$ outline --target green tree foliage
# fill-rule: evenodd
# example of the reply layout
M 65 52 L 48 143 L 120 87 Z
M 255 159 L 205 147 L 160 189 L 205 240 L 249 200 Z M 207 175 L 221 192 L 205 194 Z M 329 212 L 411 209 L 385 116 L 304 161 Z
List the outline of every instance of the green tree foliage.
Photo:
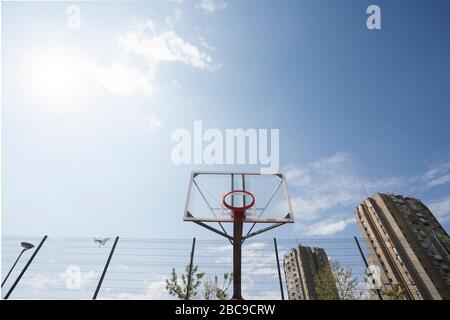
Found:
M 175 268 L 172 269 L 171 275 L 169 279 L 166 279 L 166 288 L 169 294 L 180 299 L 186 299 L 188 285 L 189 265 L 185 266 L 185 273 L 181 275 L 181 281 L 180 281 L 176 272 Z M 189 298 L 191 299 L 196 297 L 199 294 L 198 290 L 201 284 L 201 280 L 206 273 L 198 271 L 198 266 L 193 266 L 192 271 L 192 276 L 191 278 Z
M 450 246 L 450 238 L 445 234 L 441 232 L 435 232 L 435 234 L 439 241 L 440 241 L 446 246 Z
M 220 300 L 224 300 L 228 299 L 228 290 L 231 284 L 232 278 L 232 273 L 224 273 L 222 281 L 219 284 L 219 277 L 215 276 L 213 280 L 207 279 L 204 283 L 204 288 L 203 295 L 205 300 L 213 300 L 217 299 Z
M 405 298 L 405 294 L 403 290 L 399 284 L 397 283 L 396 283 L 392 285 L 391 289 L 387 290 L 383 290 L 383 295 L 389 299 L 392 300 L 404 300 Z
M 339 296 L 336 289 L 336 285 L 335 280 L 331 268 L 327 266 L 323 268 L 316 274 L 314 278 L 315 284 L 315 289 L 318 300 L 338 300 Z
M 339 261 L 332 259 L 330 261 L 330 265 L 332 272 L 336 285 L 338 295 L 340 299 L 345 300 L 357 300 L 362 299 L 362 292 L 357 288 L 358 284 L 358 279 L 353 276 L 353 272 L 352 268 L 348 267 L 342 267 Z
M 231 273 L 224 273 L 223 278 L 219 282 L 219 278 L 217 275 L 212 279 L 204 279 L 205 273 L 198 270 L 198 266 L 194 266 L 192 270 L 192 276 L 190 286 L 189 299 L 194 299 L 200 297 L 206 300 L 216 300 L 214 299 L 225 300 L 228 298 L 228 290 L 231 284 L 233 278 Z M 166 279 L 166 289 L 169 294 L 179 299 L 186 299 L 189 270 L 189 265 L 187 265 L 183 274 L 179 278 L 176 272 L 175 268 L 173 268 L 171 273 L 170 278 Z
M 364 298 L 360 290 L 358 290 L 358 279 L 354 277 L 352 268 L 348 267 L 342 267 L 339 261 L 331 259 L 328 267 L 325 267 L 316 274 L 315 279 L 315 288 L 317 296 L 319 300 L 356 300 Z

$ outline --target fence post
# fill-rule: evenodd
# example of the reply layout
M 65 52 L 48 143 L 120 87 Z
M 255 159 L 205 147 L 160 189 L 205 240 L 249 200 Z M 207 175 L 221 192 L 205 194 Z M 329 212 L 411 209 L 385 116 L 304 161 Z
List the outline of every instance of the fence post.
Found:
M 119 237 L 117 236 L 115 240 L 109 255 L 107 261 L 105 265 L 101 276 L 94 294 L 92 299 L 95 300 L 96 300 L 98 293 L 100 289 L 105 276 L 111 260 L 117 244 Z
M 185 299 L 188 300 L 189 300 L 190 292 L 191 280 L 192 276 L 193 264 L 194 253 L 196 241 L 196 239 L 194 236 L 193 240 L 191 253 L 190 258 L 190 262 L 188 275 L 188 279 L 186 293 Z
M 39 251 L 46 240 L 48 236 L 46 235 L 45 235 L 36 249 L 33 253 L 32 255 L 13 284 L 7 293 L 4 298 L 5 300 L 8 299 L 11 294 L 21 279 L 24 274 L 27 270 L 29 266 L 32 262 Z
M 277 241 L 275 237 L 274 240 L 274 246 L 276 257 L 278 273 L 280 289 L 281 293 L 281 296 L 282 300 L 285 300 L 283 287 L 282 280 L 280 265 L 278 252 Z
M 364 254 L 362 250 L 358 240 L 356 236 L 354 236 L 354 239 L 358 248 L 358 249 L 366 267 L 366 270 L 369 270 L 369 266 Z M 384 300 L 383 299 L 380 289 L 376 289 L 377 294 L 380 300 Z

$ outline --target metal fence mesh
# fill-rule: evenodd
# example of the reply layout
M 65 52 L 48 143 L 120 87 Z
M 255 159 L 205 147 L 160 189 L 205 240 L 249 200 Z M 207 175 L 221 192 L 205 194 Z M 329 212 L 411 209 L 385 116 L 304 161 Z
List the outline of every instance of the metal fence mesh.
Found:
M 11 294 L 9 299 L 92 299 L 111 251 L 115 237 L 94 240 L 94 238 L 61 238 L 49 237 L 44 244 Z M 142 239 L 120 238 L 115 249 L 105 276 L 98 293 L 97 299 L 180 299 L 175 295 L 170 295 L 166 287 L 166 281 L 171 278 L 173 268 L 178 276 L 178 283 L 181 283 L 181 275 L 189 265 L 193 239 L 176 240 L 160 239 Z M 242 294 L 245 299 L 273 299 L 278 300 L 282 298 L 274 244 L 273 239 L 249 239 L 244 242 L 242 250 Z M 190 299 L 218 299 L 216 295 L 207 290 L 208 283 L 213 285 L 217 276 L 217 286 L 223 289 L 229 299 L 232 294 L 232 281 L 224 279 L 224 274 L 231 274 L 233 269 L 232 246 L 227 239 L 219 240 L 196 240 L 193 265 L 198 267 L 197 272 L 203 274 L 198 288 L 191 293 Z M 280 263 L 281 281 L 285 299 L 288 299 L 285 275 L 283 267 L 283 259 L 291 250 L 300 245 L 324 248 L 329 258 L 338 261 L 342 267 L 350 267 L 357 281 L 361 300 L 368 298 L 370 293 L 364 281 L 364 263 L 353 238 L 339 239 L 277 239 Z M 2 237 L 2 283 L 21 250 L 20 241 L 27 241 L 37 245 L 42 239 L 38 237 Z M 2 297 L 4 297 L 37 247 L 25 252 L 2 288 Z

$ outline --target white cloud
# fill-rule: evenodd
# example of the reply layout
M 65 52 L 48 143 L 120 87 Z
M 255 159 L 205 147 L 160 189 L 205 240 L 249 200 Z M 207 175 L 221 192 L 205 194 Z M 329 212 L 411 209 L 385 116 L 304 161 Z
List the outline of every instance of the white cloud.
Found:
M 224 10 L 226 9 L 228 4 L 225 2 L 218 0 L 200 0 L 200 2 L 196 4 L 196 8 L 200 8 L 207 12 L 212 13 L 216 12 L 217 11 Z
M 327 219 L 313 224 L 306 227 L 303 233 L 307 236 L 331 236 L 339 232 L 344 230 L 350 224 L 354 223 L 354 218 L 340 219 L 333 218 Z
M 445 223 L 449 221 L 450 221 L 450 196 L 449 196 L 437 199 L 428 202 L 428 206 L 431 211 L 437 218 L 441 223 Z
M 133 28 L 123 33 L 118 36 L 118 43 L 121 53 L 124 58 L 122 62 L 115 62 L 111 65 L 107 66 L 100 66 L 91 62 L 88 62 L 84 64 L 90 71 L 94 78 L 108 90 L 112 93 L 120 96 L 139 93 L 150 97 L 158 87 L 156 83 L 156 76 L 162 65 L 176 62 L 185 64 L 197 69 L 204 70 L 213 71 L 221 67 L 213 64 L 212 57 L 184 39 L 173 30 L 173 22 L 171 18 L 167 19 L 168 29 L 160 32 L 157 31 L 153 21 L 148 20 L 143 23 L 139 23 Z
M 180 62 L 202 70 L 214 70 L 215 66 L 213 65 L 211 56 L 201 51 L 196 47 L 183 39 L 172 30 L 166 30 L 158 33 L 152 21 L 149 20 L 144 23 L 137 24 L 137 27 L 120 35 L 118 40 L 121 48 L 126 53 L 131 54 L 144 59 L 147 63 L 150 71 L 155 72 L 160 63 L 167 62 Z
M 89 284 L 94 280 L 98 279 L 100 275 L 99 272 L 94 271 L 90 271 L 84 272 L 80 271 L 75 274 L 72 269 L 68 268 L 65 272 L 60 274 L 59 277 L 65 284 L 66 288 L 71 289 L 83 290 L 88 287 Z
M 420 180 L 425 183 L 428 188 L 432 187 L 445 184 L 450 182 L 450 161 L 448 157 L 439 162 L 435 163 L 429 167 L 427 171 L 420 177 Z
M 432 187 L 445 184 L 449 182 L 450 182 L 450 174 L 448 174 L 431 180 L 426 184 L 430 187 Z
M 31 289 L 40 290 L 48 289 L 49 287 L 53 287 L 58 285 L 60 280 L 49 277 L 42 275 L 35 275 L 31 277 L 23 280 L 23 282 L 25 285 L 25 287 L 30 287 Z
M 442 161 L 431 166 L 422 174 L 415 176 L 400 176 L 377 178 L 368 178 L 360 174 L 356 162 L 349 153 L 339 152 L 331 156 L 319 160 L 301 167 L 293 166 L 286 168 L 286 174 L 291 191 L 291 198 L 298 229 L 302 234 L 322 236 L 335 234 L 345 229 L 350 223 L 352 219 L 343 218 L 341 214 L 336 213 L 348 212 L 343 216 L 347 217 L 352 215 L 357 205 L 367 196 L 365 190 L 371 195 L 377 192 L 389 192 L 403 194 L 413 194 L 440 185 L 450 182 L 450 161 Z M 446 219 L 448 204 L 443 198 L 431 203 L 437 215 Z
M 155 89 L 153 82 L 154 76 L 150 73 L 146 74 L 142 71 L 127 64 L 119 63 L 116 62 L 110 66 L 105 67 L 96 65 L 92 63 L 87 63 L 85 64 L 89 69 L 96 80 L 106 88 L 110 92 L 119 96 L 129 95 L 131 94 L 140 93 L 144 95 L 151 96 Z
M 122 293 L 117 296 L 117 299 L 124 300 L 163 300 L 172 299 L 173 297 L 169 295 L 166 289 L 166 277 L 162 277 L 164 278 L 154 281 L 150 281 L 146 288 L 144 293 L 140 294 L 128 293 Z
M 24 284 L 28 287 L 33 290 L 39 291 L 44 290 L 50 290 L 59 287 L 64 287 L 68 290 L 85 290 L 90 285 L 92 281 L 96 281 L 99 277 L 99 273 L 95 271 L 88 271 L 84 272 L 79 270 L 77 265 L 75 269 L 69 267 L 66 271 L 61 273 L 57 276 L 49 276 L 41 274 L 35 274 L 26 279 L 23 280 Z
M 349 153 L 338 152 L 334 155 L 309 164 L 302 168 L 296 167 L 288 167 L 286 173 L 289 185 L 292 186 L 293 193 L 292 202 L 296 218 L 302 221 L 311 221 L 323 216 L 322 214 L 329 210 L 343 209 L 349 206 L 355 207 L 365 196 L 363 187 L 370 192 L 385 191 L 395 191 L 400 189 L 408 184 L 408 178 L 368 179 L 361 176 L 358 172 L 355 162 Z
M 280 294 L 278 286 L 278 271 L 276 261 L 275 253 L 272 245 L 266 242 L 247 240 L 242 247 L 242 291 L 245 299 L 280 299 Z M 232 265 L 233 259 L 232 251 L 233 246 L 228 244 L 219 246 L 211 245 L 205 248 L 207 256 L 214 256 L 211 261 L 215 266 L 211 270 L 216 270 L 219 265 Z M 265 290 L 269 288 L 273 288 L 273 290 Z
M 172 16 L 168 16 L 165 18 L 165 22 L 169 29 L 173 29 L 174 27 L 174 21 L 181 19 L 182 13 L 181 9 L 177 8 L 176 8 Z
M 200 46 L 204 47 L 206 49 L 211 50 L 215 50 L 215 48 L 207 43 L 205 39 L 203 37 L 199 37 L 198 41 L 199 41 Z

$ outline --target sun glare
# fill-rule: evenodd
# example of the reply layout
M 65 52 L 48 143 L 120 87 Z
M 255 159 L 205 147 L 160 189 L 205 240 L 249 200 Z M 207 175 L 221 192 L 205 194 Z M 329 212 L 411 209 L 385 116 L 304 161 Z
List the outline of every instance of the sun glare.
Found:
M 49 50 L 44 52 L 27 54 L 24 65 L 25 76 L 24 80 L 27 84 L 27 91 L 42 98 L 63 100 L 73 98 L 74 95 L 81 93 L 83 81 L 80 60 L 77 56 L 70 52 L 59 50 Z

